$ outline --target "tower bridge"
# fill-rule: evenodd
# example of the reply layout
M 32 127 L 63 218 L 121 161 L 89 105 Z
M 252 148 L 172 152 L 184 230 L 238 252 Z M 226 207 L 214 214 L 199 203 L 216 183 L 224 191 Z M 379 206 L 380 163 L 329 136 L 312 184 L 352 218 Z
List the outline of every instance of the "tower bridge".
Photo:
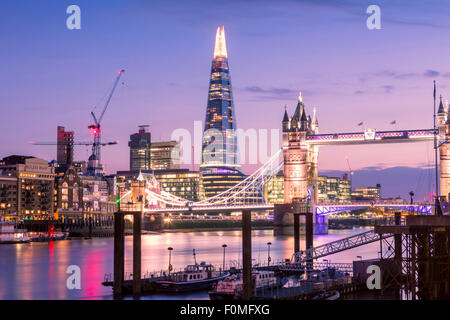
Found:
M 317 194 L 318 162 L 319 147 L 333 145 L 397 143 L 432 141 L 437 134 L 440 141 L 445 141 L 450 134 L 447 114 L 442 113 L 442 102 L 438 113 L 439 125 L 438 130 L 430 129 L 399 130 L 389 131 L 377 131 L 369 129 L 363 132 L 319 134 L 316 110 L 314 110 L 313 118 L 307 116 L 301 95 L 299 95 L 297 106 L 293 116 L 289 118 L 286 110 L 282 121 L 283 133 L 283 147 L 258 169 L 242 181 L 225 191 L 214 196 L 195 202 L 181 198 L 160 189 L 155 179 L 146 177 L 141 174 L 138 180 L 142 181 L 147 180 L 145 190 L 146 204 L 144 212 L 148 214 L 207 212 L 223 213 L 246 210 L 259 211 L 275 210 L 275 223 L 279 225 L 292 225 L 293 221 L 292 211 L 288 205 L 296 201 L 303 202 L 312 208 L 316 224 L 326 224 L 326 216 L 335 213 L 364 208 L 385 208 L 405 210 L 419 214 L 431 214 L 434 206 L 432 202 L 411 204 L 392 201 L 381 201 L 369 202 L 365 201 L 343 202 L 319 202 Z M 267 204 L 254 197 L 284 166 L 284 205 Z M 441 143 L 440 149 L 441 153 L 441 194 L 445 196 L 449 190 L 450 172 L 447 168 L 450 164 L 450 154 L 445 143 Z M 125 204 L 131 191 L 121 196 Z

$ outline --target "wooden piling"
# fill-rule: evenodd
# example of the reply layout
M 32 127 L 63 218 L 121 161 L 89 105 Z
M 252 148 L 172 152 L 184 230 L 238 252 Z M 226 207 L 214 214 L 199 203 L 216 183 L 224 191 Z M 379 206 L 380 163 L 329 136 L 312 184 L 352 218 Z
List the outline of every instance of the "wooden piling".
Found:
M 251 261 L 252 257 L 251 238 L 251 210 L 242 210 L 242 231 L 243 265 L 243 300 L 250 300 L 252 297 L 252 266 Z
M 300 214 L 296 213 L 293 214 L 294 222 L 294 252 L 299 252 L 300 250 Z
M 114 296 L 120 296 L 122 293 L 122 289 L 124 278 L 124 215 L 120 212 L 115 212 L 114 215 L 114 289 L 113 287 Z
M 139 296 L 141 292 L 141 227 L 142 217 L 141 212 L 137 212 L 133 214 L 133 296 Z

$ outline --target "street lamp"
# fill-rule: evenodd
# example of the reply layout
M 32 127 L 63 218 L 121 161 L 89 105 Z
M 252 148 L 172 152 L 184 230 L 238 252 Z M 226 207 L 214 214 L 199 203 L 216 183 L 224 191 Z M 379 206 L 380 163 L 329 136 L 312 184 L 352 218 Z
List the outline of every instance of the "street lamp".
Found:
M 168 268 L 169 274 L 170 277 L 170 272 L 172 271 L 171 258 L 171 253 L 173 249 L 172 247 L 168 247 L 169 255 L 169 264 Z
M 415 195 L 413 191 L 411 191 L 409 192 L 410 200 L 410 204 L 413 205 L 413 199 L 414 195 Z
M 225 252 L 227 245 L 225 244 L 222 245 L 223 249 L 223 269 L 222 269 L 224 273 L 225 271 Z
M 272 243 L 271 242 L 267 242 L 268 250 L 268 266 L 269 266 L 271 261 L 270 252 L 270 247 Z

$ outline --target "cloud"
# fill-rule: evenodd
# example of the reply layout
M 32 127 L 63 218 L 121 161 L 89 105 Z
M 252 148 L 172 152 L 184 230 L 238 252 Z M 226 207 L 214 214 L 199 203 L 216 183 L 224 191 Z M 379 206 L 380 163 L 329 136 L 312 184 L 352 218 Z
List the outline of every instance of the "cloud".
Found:
M 366 92 L 362 90 L 358 90 L 353 93 L 356 95 L 360 95 L 365 93 Z
M 384 89 L 384 92 L 388 94 L 391 93 L 393 92 L 391 91 L 393 91 L 395 87 L 392 85 L 384 85 L 379 87 L 382 89 Z
M 437 71 L 433 70 L 426 70 L 423 75 L 426 77 L 437 77 L 441 74 Z
M 442 74 L 438 71 L 432 69 L 428 69 L 422 72 L 402 72 L 391 70 L 385 70 L 381 72 L 375 73 L 375 76 L 380 77 L 385 77 L 394 79 L 399 80 L 405 80 L 413 78 L 428 77 L 426 78 L 433 77 L 440 77 L 438 76 L 446 77 L 450 77 L 450 72 Z
M 288 88 L 272 87 L 268 88 L 264 88 L 260 86 L 247 86 L 240 90 L 254 94 L 257 94 L 257 100 L 278 100 L 295 99 L 297 96 L 299 91 Z M 307 97 L 312 95 L 312 92 L 308 90 L 301 90 L 303 97 Z

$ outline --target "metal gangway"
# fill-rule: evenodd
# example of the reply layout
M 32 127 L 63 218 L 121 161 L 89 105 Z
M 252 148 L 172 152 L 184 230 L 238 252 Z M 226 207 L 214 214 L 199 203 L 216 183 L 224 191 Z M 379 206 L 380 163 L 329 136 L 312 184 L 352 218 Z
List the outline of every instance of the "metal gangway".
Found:
M 305 263 L 330 255 L 361 246 L 387 238 L 392 237 L 392 235 L 390 234 L 381 235 L 374 232 L 374 230 L 364 232 L 354 235 L 305 250 L 294 253 L 290 261 L 282 269 L 291 270 L 296 268 L 303 269 Z

